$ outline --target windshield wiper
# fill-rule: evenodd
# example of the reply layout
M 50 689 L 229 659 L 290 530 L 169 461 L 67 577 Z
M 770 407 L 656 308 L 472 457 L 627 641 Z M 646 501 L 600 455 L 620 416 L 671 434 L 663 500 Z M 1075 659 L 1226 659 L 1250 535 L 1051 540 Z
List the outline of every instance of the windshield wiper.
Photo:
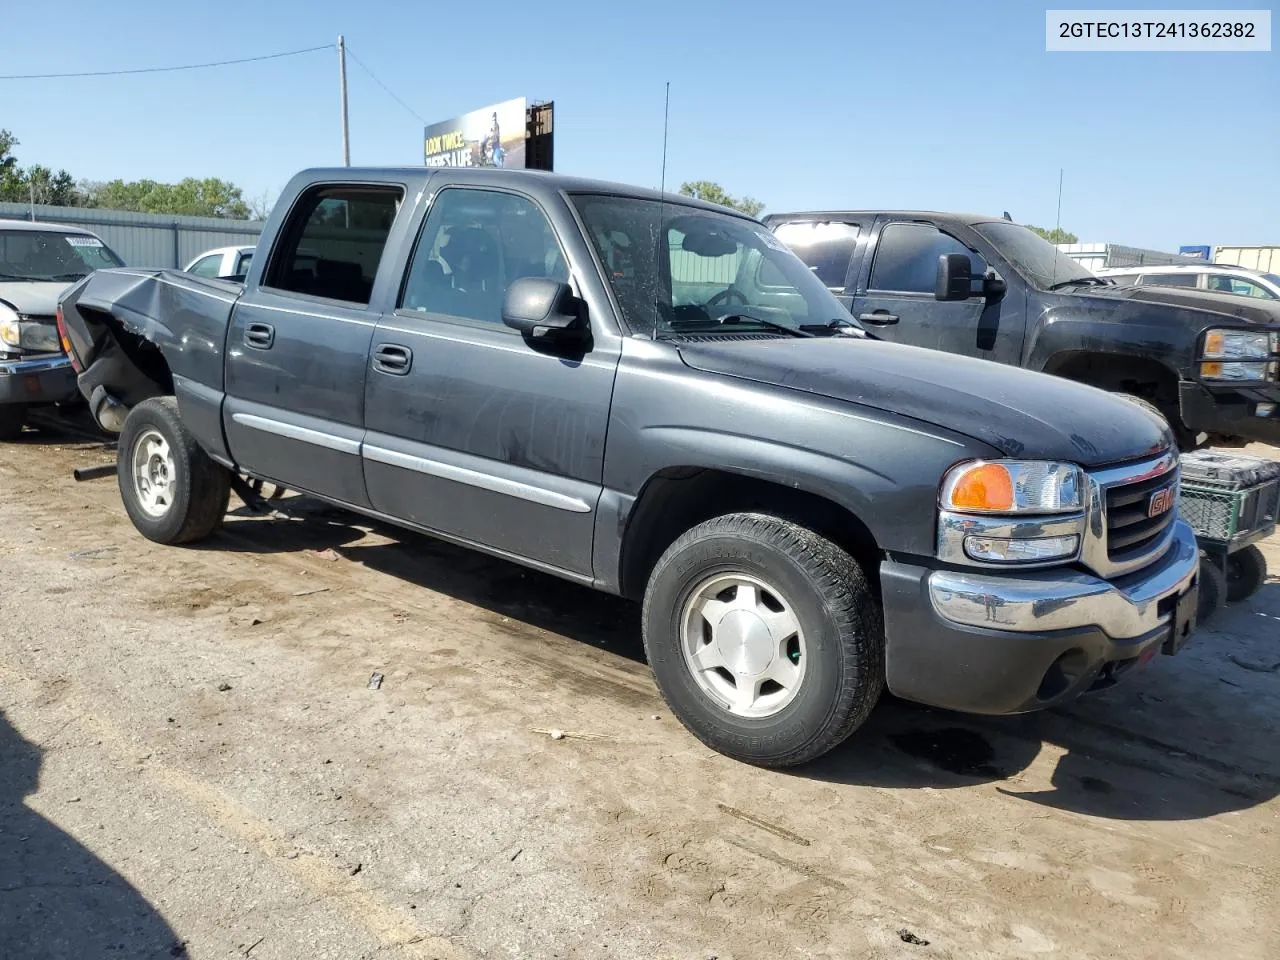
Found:
M 1051 284 L 1047 289 L 1051 291 L 1065 287 L 1079 284 L 1102 285 L 1110 285 L 1110 281 L 1096 276 L 1089 276 L 1070 279 Z
M 29 276 L 4 273 L 0 273 L 0 280 L 24 281 L 29 282 L 39 282 L 38 279 Z
M 826 324 L 809 324 L 801 325 L 799 329 L 803 331 L 819 335 L 844 335 L 862 338 L 868 337 L 868 333 L 861 327 L 848 320 L 837 318 Z
M 794 337 L 808 338 L 814 336 L 814 334 L 776 322 L 744 314 L 729 314 L 714 320 L 706 321 L 692 321 L 687 325 L 675 323 L 672 327 L 673 332 L 683 332 L 690 333 L 710 327 L 718 327 L 724 325 L 740 323 L 750 323 L 759 325 L 770 330 Z

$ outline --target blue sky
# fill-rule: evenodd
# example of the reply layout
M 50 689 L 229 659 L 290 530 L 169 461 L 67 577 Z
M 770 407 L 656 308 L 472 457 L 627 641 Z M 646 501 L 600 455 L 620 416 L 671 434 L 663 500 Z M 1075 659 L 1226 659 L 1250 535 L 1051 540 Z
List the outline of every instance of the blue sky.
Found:
M 341 32 L 356 55 L 418 113 L 433 121 L 516 96 L 556 101 L 556 169 L 656 187 L 661 174 L 663 82 L 672 82 L 668 185 L 705 178 L 763 200 L 769 210 L 885 206 L 1009 212 L 1019 221 L 1053 225 L 1060 166 L 1066 169 L 1061 223 L 1082 238 L 1172 249 L 1183 243 L 1280 245 L 1280 54 L 1045 53 L 1043 4 L 791 2 L 483 2 L 428 3 L 320 0 L 212 5 L 123 0 L 64 0 L 55 7 L 12 3 L 5 12 L 2 74 L 125 68 L 227 59 L 334 42 Z M 336 54 L 325 51 L 287 59 L 201 71 L 99 79 L 0 81 L 0 124 L 20 137 L 19 160 L 66 168 L 79 178 L 176 180 L 189 175 L 229 178 L 252 196 L 277 192 L 295 170 L 341 162 Z M 352 164 L 420 164 L 422 126 L 352 62 L 349 69 Z

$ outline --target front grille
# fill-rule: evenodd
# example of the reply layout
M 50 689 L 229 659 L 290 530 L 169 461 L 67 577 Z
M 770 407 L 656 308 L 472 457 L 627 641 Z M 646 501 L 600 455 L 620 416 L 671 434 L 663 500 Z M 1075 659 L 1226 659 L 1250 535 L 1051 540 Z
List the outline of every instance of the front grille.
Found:
M 1107 556 L 1112 561 L 1120 560 L 1152 547 L 1177 516 L 1176 497 L 1170 500 L 1168 509 L 1153 518 L 1148 515 L 1151 497 L 1156 492 L 1178 482 L 1178 472 L 1174 470 L 1133 483 L 1113 486 L 1106 490 L 1107 528 Z

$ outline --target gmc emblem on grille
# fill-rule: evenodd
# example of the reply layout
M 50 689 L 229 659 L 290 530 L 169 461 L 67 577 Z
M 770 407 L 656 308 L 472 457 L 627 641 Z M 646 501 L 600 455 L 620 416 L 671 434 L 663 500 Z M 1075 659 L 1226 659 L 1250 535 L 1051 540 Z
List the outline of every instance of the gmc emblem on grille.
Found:
M 1174 505 L 1176 490 L 1176 485 L 1171 485 L 1153 493 L 1150 498 L 1147 512 L 1148 518 L 1155 518 L 1165 513 Z

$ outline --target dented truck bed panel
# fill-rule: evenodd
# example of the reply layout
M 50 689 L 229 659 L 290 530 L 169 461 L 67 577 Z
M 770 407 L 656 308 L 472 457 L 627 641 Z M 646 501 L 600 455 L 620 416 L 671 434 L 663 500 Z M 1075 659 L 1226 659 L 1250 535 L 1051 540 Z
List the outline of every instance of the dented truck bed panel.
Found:
M 219 416 L 224 386 L 224 356 L 229 319 L 242 288 L 236 283 L 207 280 L 176 271 L 119 269 L 99 271 L 66 294 L 62 302 L 63 318 L 72 356 L 79 369 L 78 386 L 90 404 L 95 419 L 105 427 L 118 430 L 128 409 L 152 396 L 173 392 L 213 458 L 230 465 Z

